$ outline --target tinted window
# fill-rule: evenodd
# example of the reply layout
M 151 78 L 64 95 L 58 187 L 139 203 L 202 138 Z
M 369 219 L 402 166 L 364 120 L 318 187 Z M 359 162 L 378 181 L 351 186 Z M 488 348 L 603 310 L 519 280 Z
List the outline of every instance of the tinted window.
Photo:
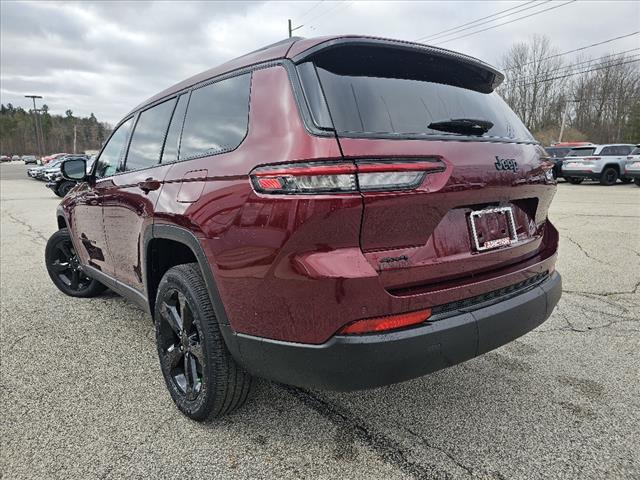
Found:
M 210 155 L 235 149 L 242 141 L 247 132 L 249 104 L 250 73 L 205 86 L 197 89 L 192 92 L 185 119 L 180 146 L 179 158 L 182 160 L 198 156 Z
M 619 155 L 627 155 L 632 151 L 633 147 L 629 146 L 620 146 L 619 148 L 620 150 Z
M 562 158 L 566 156 L 571 150 L 570 148 L 556 147 L 550 147 L 546 148 L 546 150 L 549 155 L 555 158 Z
M 617 147 L 614 147 L 611 146 L 607 147 L 603 147 L 603 148 L 600 153 L 601 155 L 606 156 L 618 155 L 617 149 Z
M 181 95 L 173 113 L 162 155 L 162 162 L 172 162 L 178 160 L 178 153 L 180 137 L 184 120 L 188 99 L 188 95 Z
M 595 150 L 595 147 L 589 147 L 585 148 L 575 148 L 571 150 L 567 156 L 569 157 L 573 157 L 588 156 L 593 154 Z
M 150 167 L 159 163 L 163 144 L 165 136 L 173 108 L 175 104 L 175 99 L 173 99 L 141 112 L 133 133 L 127 156 L 125 167 L 127 171 L 132 170 L 136 170 Z
M 640 155 L 640 148 L 635 148 L 631 153 L 631 155 Z
M 100 178 L 113 175 L 118 167 L 133 120 L 133 118 L 131 118 L 123 123 L 112 135 L 98 158 L 95 173 L 96 178 Z
M 439 58 L 422 53 L 406 53 L 392 49 L 370 48 L 344 50 L 346 55 L 338 55 L 340 48 L 320 54 L 314 61 L 335 127 L 340 132 L 351 134 L 382 134 L 455 136 L 460 134 L 428 128 L 431 123 L 463 118 L 485 120 L 494 124 L 483 136 L 530 141 L 534 139 L 517 116 L 496 93 L 487 93 L 487 86 L 477 81 L 478 73 L 463 71 L 465 66 L 462 62 Z

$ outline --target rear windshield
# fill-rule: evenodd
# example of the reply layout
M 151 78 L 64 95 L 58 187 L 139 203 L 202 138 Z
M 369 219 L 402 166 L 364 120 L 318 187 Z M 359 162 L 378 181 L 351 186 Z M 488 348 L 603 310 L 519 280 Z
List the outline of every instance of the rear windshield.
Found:
M 595 147 L 589 147 L 585 148 L 575 148 L 571 150 L 567 156 L 570 157 L 574 157 L 587 156 L 592 155 L 595 151 Z
M 629 154 L 632 155 L 640 155 L 640 148 L 636 148 Z
M 546 150 L 548 154 L 556 158 L 562 158 L 566 156 L 571 150 L 571 148 L 547 147 Z
M 459 137 L 465 134 L 429 128 L 429 124 L 436 122 L 445 122 L 455 119 L 468 119 L 488 121 L 494 125 L 481 136 L 497 138 L 509 141 L 534 141 L 532 136 L 517 116 L 496 93 L 482 93 L 479 86 L 471 80 L 465 86 L 463 78 L 472 76 L 466 71 L 456 72 L 452 62 L 422 54 L 417 64 L 416 59 L 403 53 L 394 52 L 392 57 L 386 58 L 387 52 L 380 53 L 381 49 L 371 49 L 365 54 L 319 56 L 313 60 L 335 129 L 340 133 L 356 136 L 373 136 L 377 135 Z M 312 117 L 316 118 L 322 115 L 313 112 L 313 104 L 311 100 Z M 311 89 L 304 85 L 305 95 Z

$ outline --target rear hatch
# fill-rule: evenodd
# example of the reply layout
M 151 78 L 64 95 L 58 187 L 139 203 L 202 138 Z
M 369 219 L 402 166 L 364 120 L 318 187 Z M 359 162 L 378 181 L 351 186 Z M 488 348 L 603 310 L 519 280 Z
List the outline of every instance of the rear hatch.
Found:
M 428 161 L 440 166 L 426 172 L 419 185 L 409 188 L 387 185 L 379 189 L 362 190 L 363 208 L 360 237 L 361 249 L 372 266 L 379 272 L 380 280 L 391 294 L 404 295 L 432 291 L 507 267 L 535 256 L 542 249 L 547 210 L 556 188 L 548 170 L 552 166 L 541 158 L 545 154 L 518 118 L 493 90 L 502 78 L 499 73 L 481 62 L 443 50 L 374 41 L 344 40 L 296 61 L 310 110 L 318 127 L 334 128 L 345 159 L 352 160 L 358 170 L 373 162 L 399 162 Z

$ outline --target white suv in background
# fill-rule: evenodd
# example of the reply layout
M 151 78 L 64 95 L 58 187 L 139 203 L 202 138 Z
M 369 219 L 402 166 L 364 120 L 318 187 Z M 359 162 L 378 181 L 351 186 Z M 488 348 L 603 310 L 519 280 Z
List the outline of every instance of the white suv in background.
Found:
M 565 158 L 562 167 L 562 176 L 571 183 L 578 184 L 582 182 L 585 178 L 590 179 L 599 180 L 602 185 L 614 185 L 619 178 L 624 182 L 628 182 L 632 180 L 624 175 L 624 165 L 628 156 L 636 147 L 636 145 L 630 144 L 607 144 L 603 145 L 596 145 L 573 148 Z
M 625 163 L 624 174 L 627 178 L 632 178 L 635 184 L 640 188 L 640 146 L 635 148 L 631 153 L 626 159 Z

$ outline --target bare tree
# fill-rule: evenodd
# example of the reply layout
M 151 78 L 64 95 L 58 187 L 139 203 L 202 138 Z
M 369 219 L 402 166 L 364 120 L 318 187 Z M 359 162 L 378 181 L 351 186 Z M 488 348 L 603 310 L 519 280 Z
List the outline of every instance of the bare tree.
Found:
M 565 109 L 568 113 L 566 126 L 571 128 L 572 136 L 588 139 L 598 143 L 623 141 L 638 142 L 640 138 L 633 138 L 640 130 L 638 123 L 640 108 L 640 82 L 638 54 L 627 56 L 615 54 L 594 59 L 580 57 L 566 63 L 547 37 L 534 36 L 527 42 L 513 45 L 504 56 L 501 63 L 506 75 L 506 80 L 498 91 L 521 118 L 529 129 L 541 139 L 557 138 Z
M 514 44 L 502 58 L 501 65 L 505 73 L 506 79 L 498 91 L 516 112 L 530 130 L 537 131 L 559 122 L 565 102 L 565 88 L 567 81 L 558 74 L 566 69 L 563 61 L 552 46 L 548 37 L 544 36 L 534 35 L 529 42 Z

